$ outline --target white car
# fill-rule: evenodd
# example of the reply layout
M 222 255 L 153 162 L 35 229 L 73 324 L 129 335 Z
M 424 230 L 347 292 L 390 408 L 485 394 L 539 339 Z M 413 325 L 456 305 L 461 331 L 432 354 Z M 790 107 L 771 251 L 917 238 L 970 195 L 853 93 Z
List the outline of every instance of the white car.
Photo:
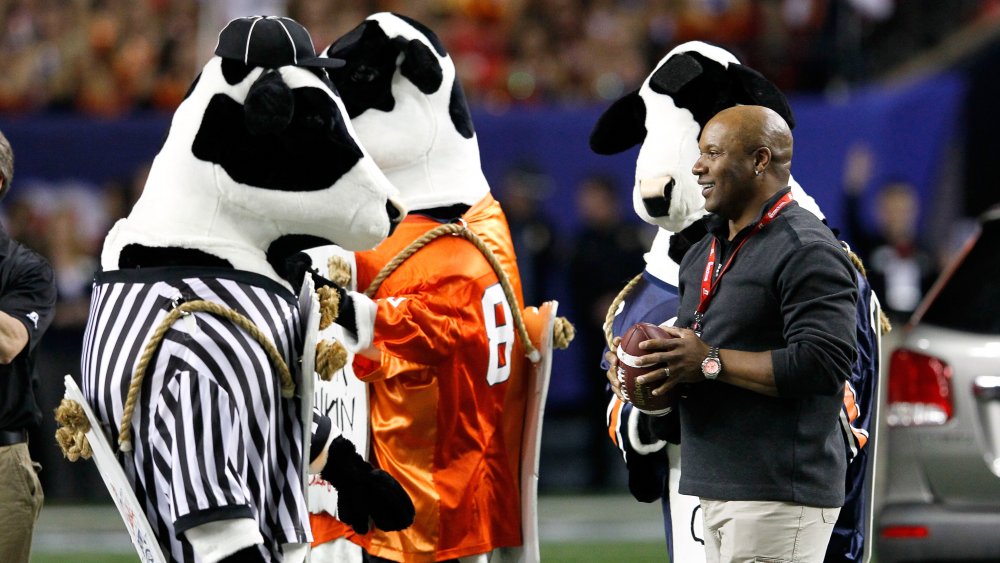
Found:
M 886 493 L 878 521 L 878 563 L 945 561 L 1000 561 L 1000 206 L 982 215 L 979 228 L 919 307 L 899 348 L 891 356 L 886 407 L 882 411 L 886 428 Z

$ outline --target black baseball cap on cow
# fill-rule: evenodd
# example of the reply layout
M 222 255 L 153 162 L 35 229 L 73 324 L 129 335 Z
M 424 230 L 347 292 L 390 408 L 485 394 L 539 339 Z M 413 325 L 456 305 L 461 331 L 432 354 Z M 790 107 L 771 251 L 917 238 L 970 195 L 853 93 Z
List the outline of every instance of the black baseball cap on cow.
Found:
M 234 19 L 220 32 L 215 54 L 224 58 L 239 60 L 248 65 L 270 68 L 278 68 L 284 66 L 339 68 L 346 64 L 344 60 L 336 58 L 322 58 L 317 56 L 309 32 L 300 24 L 291 18 L 276 16 L 252 16 Z

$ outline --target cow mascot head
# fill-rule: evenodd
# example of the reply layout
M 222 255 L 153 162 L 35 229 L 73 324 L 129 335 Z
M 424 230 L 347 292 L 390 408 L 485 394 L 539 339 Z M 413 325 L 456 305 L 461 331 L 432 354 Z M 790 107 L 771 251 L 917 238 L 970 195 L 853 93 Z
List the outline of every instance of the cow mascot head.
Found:
M 326 72 L 344 65 L 342 60 L 317 56 L 307 30 L 291 19 L 267 15 L 235 19 L 221 31 L 215 54 L 195 80 L 175 114 L 163 146 L 153 162 L 144 190 L 128 217 L 116 223 L 106 240 L 97 277 L 82 364 L 85 395 L 101 424 L 114 429 L 111 438 L 120 444 L 121 460 L 158 543 L 173 561 L 302 561 L 311 542 L 302 483 L 306 464 L 343 491 L 345 519 L 367 530 L 370 521 L 396 529 L 412 522 L 414 505 L 393 478 L 367 464 L 344 438 L 336 438 L 330 420 L 309 408 L 298 366 L 306 336 L 304 310 L 294 294 L 305 274 L 296 258 L 302 249 L 332 243 L 357 251 L 378 245 L 406 215 L 395 189 L 362 147 Z M 340 289 L 340 319 L 364 305 L 373 316 L 374 302 Z M 391 506 L 388 518 L 372 506 Z
M 354 251 L 374 247 L 405 214 L 394 198 L 396 191 L 357 141 L 340 99 L 330 84 L 326 71 L 344 65 L 340 60 L 316 57 L 307 30 L 288 18 L 257 17 L 235 20 L 222 31 L 215 57 L 206 64 L 175 114 L 164 145 L 153 162 L 144 190 L 129 217 L 119 222 L 108 237 L 101 259 L 104 270 L 171 265 L 221 265 L 259 273 L 282 282 L 283 259 L 297 250 L 331 242 Z
M 331 71 L 331 77 L 343 99 L 347 112 L 358 135 L 369 149 L 374 160 L 400 191 L 401 197 L 409 209 L 417 210 L 456 205 L 472 206 L 491 191 L 481 170 L 478 145 L 466 100 L 453 63 L 438 37 L 424 25 L 405 16 L 389 13 L 378 13 L 369 17 L 360 25 L 338 40 L 325 51 L 326 56 L 345 59 L 346 65 Z
M 669 242 L 671 256 L 677 263 L 688 247 L 705 233 L 700 219 L 705 215 L 703 195 L 691 168 L 699 155 L 698 140 L 702 128 L 718 111 L 737 105 L 763 105 L 775 111 L 793 128 L 796 123 L 785 97 L 777 87 L 756 71 L 742 64 L 727 50 L 701 42 L 693 41 L 679 45 L 662 58 L 640 88 L 619 99 L 601 116 L 592 133 L 590 143 L 592 150 L 599 154 L 617 154 L 640 143 L 633 192 L 633 206 L 640 218 L 661 228 L 653 247 L 665 248 L 671 233 L 684 233 Z M 792 178 L 790 182 L 795 199 L 804 207 L 823 217 L 815 203 Z

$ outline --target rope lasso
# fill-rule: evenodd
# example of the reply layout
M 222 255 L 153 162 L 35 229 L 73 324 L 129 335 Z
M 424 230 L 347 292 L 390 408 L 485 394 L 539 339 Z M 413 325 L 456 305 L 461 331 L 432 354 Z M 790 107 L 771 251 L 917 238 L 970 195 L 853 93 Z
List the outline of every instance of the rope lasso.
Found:
M 287 365 L 271 341 L 251 320 L 236 311 L 213 302 L 202 300 L 182 302 L 167 314 L 158 326 L 147 343 L 137 365 L 129 387 L 119 434 L 119 449 L 124 452 L 131 451 L 131 421 L 147 367 L 163 338 L 174 322 L 182 316 L 197 312 L 207 312 L 228 319 L 244 330 L 260 344 L 278 372 L 281 383 L 281 393 L 283 397 L 290 398 L 294 395 L 295 385 Z
M 575 336 L 575 328 L 567 318 L 559 316 L 554 319 L 553 328 L 553 333 L 552 348 L 562 350 L 567 349 Z
M 866 270 L 859 256 L 855 253 L 846 245 L 842 245 L 847 253 L 849 259 L 857 271 L 867 280 Z M 880 308 L 879 313 L 879 327 L 882 335 L 887 334 L 893 329 L 890 321 L 886 314 Z
M 486 259 L 493 269 L 500 283 L 511 310 L 515 327 L 525 347 L 526 355 L 533 362 L 539 361 L 541 355 L 530 340 L 515 294 L 506 273 L 493 253 L 478 236 L 462 224 L 456 223 L 450 223 L 435 227 L 414 241 L 406 248 L 399 253 L 379 271 L 364 293 L 372 299 L 386 278 L 407 259 L 427 244 L 439 237 L 450 234 L 461 236 L 472 243 Z
M 616 350 L 612 343 L 614 336 L 612 330 L 613 321 L 618 308 L 621 304 L 642 278 L 642 272 L 630 280 L 620 291 L 612 302 L 606 314 L 605 321 L 603 326 L 605 339 L 609 350 Z
M 56 440 L 63 454 L 69 461 L 74 462 L 81 458 L 90 459 L 93 451 L 85 434 L 90 431 L 91 427 L 84 410 L 80 404 L 73 400 L 64 398 L 55 411 L 55 418 L 60 425 L 55 434 Z

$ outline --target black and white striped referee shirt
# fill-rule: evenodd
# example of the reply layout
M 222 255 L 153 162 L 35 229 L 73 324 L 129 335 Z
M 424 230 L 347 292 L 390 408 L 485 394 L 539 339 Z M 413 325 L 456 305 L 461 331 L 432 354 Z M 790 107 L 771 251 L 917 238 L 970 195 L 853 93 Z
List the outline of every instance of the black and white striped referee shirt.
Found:
M 192 562 L 197 558 L 181 532 L 209 521 L 246 517 L 257 521 L 265 542 L 262 553 L 267 560 L 281 560 L 281 544 L 311 541 L 301 475 L 304 457 L 299 399 L 282 399 L 278 375 L 258 341 L 226 319 L 206 312 L 177 319 L 165 336 L 146 373 L 132 422 L 133 452 L 118 455 L 164 551 L 177 561 Z M 203 268 L 150 268 L 99 273 L 96 277 L 82 359 L 83 389 L 98 418 L 107 425 L 112 444 L 116 444 L 129 384 L 147 341 L 177 301 L 207 300 L 222 304 L 247 317 L 271 339 L 298 382 L 298 351 L 302 345 L 302 329 L 295 295 L 272 280 L 250 272 Z

